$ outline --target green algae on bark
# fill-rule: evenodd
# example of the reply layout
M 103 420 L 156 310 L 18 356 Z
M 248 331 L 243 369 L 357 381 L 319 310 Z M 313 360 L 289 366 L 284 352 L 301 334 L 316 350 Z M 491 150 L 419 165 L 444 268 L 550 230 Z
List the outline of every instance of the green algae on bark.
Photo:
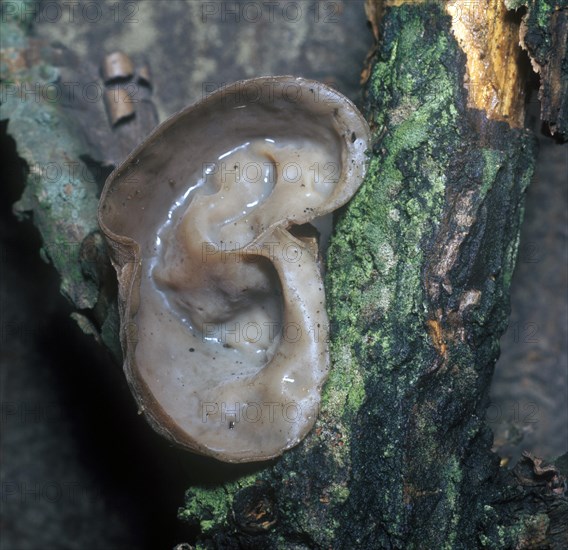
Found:
M 40 17 L 41 7 L 37 1 L 22 0 L 2 4 L 1 11 L 0 119 L 3 131 L 14 141 L 17 154 L 25 162 L 24 175 L 25 186 L 22 196 L 12 209 L 19 217 L 32 219 L 42 238 L 41 257 L 52 264 L 61 277 L 60 291 L 76 309 L 72 316 L 84 332 L 93 336 L 111 350 L 117 362 L 122 361 L 118 333 L 118 314 L 116 302 L 116 285 L 106 248 L 99 233 L 97 211 L 101 180 L 109 171 L 97 146 L 95 135 L 105 134 L 105 141 L 112 147 L 113 138 L 107 125 L 102 101 L 90 98 L 89 93 L 100 92 L 97 71 L 93 64 L 80 59 L 61 44 L 48 44 L 30 36 L 30 29 Z
M 472 468 L 495 474 L 496 460 L 487 455 L 485 464 L 468 464 L 481 439 L 488 439 L 483 422 L 489 379 L 498 351 L 498 339 L 506 325 L 510 277 L 515 261 L 524 190 L 532 175 L 532 140 L 522 131 L 510 129 L 506 124 L 483 120 L 483 114 L 465 109 L 462 54 L 451 37 L 448 21 L 436 6 L 403 6 L 386 12 L 382 30 L 382 43 L 368 83 L 367 109 L 378 136 L 369 177 L 338 223 L 329 253 L 328 280 L 330 317 L 334 327 L 333 357 L 345 355 L 345 348 L 352 350 L 365 383 L 366 405 L 351 428 L 351 440 L 365 441 L 353 448 L 349 519 L 367 527 L 354 536 L 343 528 L 345 543 L 380 547 L 420 545 L 420 540 L 439 547 L 456 544 L 456 537 L 475 533 L 475 500 L 467 489 L 467 471 Z M 381 295 L 389 307 L 371 307 L 368 298 Z M 382 258 L 376 258 L 382 249 L 390 251 Z
M 323 393 L 319 419 L 315 429 L 299 447 L 253 477 L 272 488 L 278 521 L 266 533 L 245 536 L 230 519 L 234 508 L 200 540 L 213 547 L 229 543 L 241 548 L 374 548 L 467 547 L 482 545 L 503 548 L 522 537 L 523 514 L 508 517 L 486 503 L 500 500 L 503 485 L 498 458 L 490 453 L 491 436 L 483 421 L 492 369 L 498 355 L 499 339 L 507 324 L 510 281 L 516 258 L 524 192 L 533 172 L 534 142 L 525 131 L 508 127 L 507 123 L 487 120 L 482 112 L 469 110 L 463 81 L 465 60 L 450 31 L 450 19 L 438 4 L 387 7 L 381 25 L 381 42 L 375 55 L 366 90 L 366 113 L 375 135 L 368 176 L 359 192 L 339 217 L 329 247 L 326 285 L 331 328 L 332 371 Z M 191 488 L 181 515 L 199 518 L 201 510 Z M 228 488 L 227 503 L 234 499 L 234 486 Z

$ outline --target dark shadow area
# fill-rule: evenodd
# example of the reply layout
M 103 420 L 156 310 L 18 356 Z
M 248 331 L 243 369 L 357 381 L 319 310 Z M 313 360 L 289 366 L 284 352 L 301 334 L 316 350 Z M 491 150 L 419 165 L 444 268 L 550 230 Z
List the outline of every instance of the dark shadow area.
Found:
M 534 175 L 526 196 L 524 221 L 522 226 L 518 258 L 511 289 L 511 313 L 508 330 L 501 339 L 501 356 L 496 365 L 491 390 L 491 402 L 487 412 L 487 421 L 495 435 L 494 448 L 511 466 L 515 465 L 524 449 L 550 461 L 568 451 L 568 303 L 565 295 L 568 284 L 568 190 L 566 184 L 568 169 L 568 146 L 551 137 L 540 121 L 540 103 L 538 99 L 538 75 L 533 75 L 526 124 L 537 136 L 539 143 L 539 154 Z
M 0 128 L 0 146 L 3 162 L 3 179 L 0 191 L 1 289 L 0 303 L 1 357 L 1 483 L 2 531 L 0 542 L 1 550 L 36 549 L 153 549 L 171 546 L 186 534 L 176 519 L 176 511 L 183 498 L 183 490 L 199 470 L 187 460 L 188 455 L 170 447 L 154 434 L 137 412 L 120 368 L 92 338 L 83 334 L 70 316 L 72 309 L 59 292 L 59 279 L 54 269 L 40 259 L 41 240 L 32 223 L 16 221 L 10 207 L 21 195 L 26 166 L 19 158 L 4 123 Z

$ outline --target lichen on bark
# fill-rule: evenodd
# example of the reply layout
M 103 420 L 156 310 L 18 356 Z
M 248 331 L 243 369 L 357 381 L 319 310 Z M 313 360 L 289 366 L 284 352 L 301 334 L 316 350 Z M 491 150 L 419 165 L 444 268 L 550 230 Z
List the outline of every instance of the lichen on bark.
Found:
M 221 546 L 230 540 L 237 547 L 335 548 L 458 547 L 484 546 L 502 548 L 519 543 L 530 520 L 521 513 L 513 517 L 490 505 L 507 491 L 497 457 L 490 452 L 491 436 L 483 421 L 492 369 L 498 355 L 498 341 L 507 323 L 509 286 L 517 252 L 524 191 L 531 178 L 534 155 L 533 139 L 525 131 L 486 117 L 486 113 L 468 108 L 464 83 L 465 57 L 451 33 L 451 20 L 439 4 L 387 6 L 380 25 L 381 40 L 367 80 L 365 110 L 374 134 L 369 174 L 357 195 L 340 215 L 329 247 L 326 285 L 331 328 L 332 370 L 324 391 L 317 427 L 300 446 L 249 478 L 249 487 L 271 487 L 279 521 L 266 532 L 246 535 L 231 518 L 236 508 L 228 506 L 225 521 L 201 540 L 204 545 Z M 197 519 L 209 488 L 189 489 L 183 514 Z M 226 497 L 232 501 L 236 487 L 231 484 Z
M 87 278 L 81 270 L 80 247 L 86 236 L 97 229 L 96 214 L 98 200 L 95 182 L 84 177 L 88 170 L 81 158 L 89 153 L 89 148 L 68 117 L 48 95 L 60 76 L 57 68 L 44 62 L 27 65 L 25 53 L 29 46 L 26 26 L 18 15 L 11 18 L 3 11 L 2 32 L 2 105 L 0 120 L 8 120 L 8 133 L 16 141 L 19 156 L 27 163 L 27 179 L 24 194 L 15 207 L 15 212 L 21 216 L 33 213 L 35 223 L 43 237 L 44 246 L 42 252 L 44 259 L 51 261 L 61 276 L 61 291 L 78 309 L 91 309 L 98 299 L 98 289 L 95 283 Z M 11 5 L 17 15 L 25 9 L 25 3 Z

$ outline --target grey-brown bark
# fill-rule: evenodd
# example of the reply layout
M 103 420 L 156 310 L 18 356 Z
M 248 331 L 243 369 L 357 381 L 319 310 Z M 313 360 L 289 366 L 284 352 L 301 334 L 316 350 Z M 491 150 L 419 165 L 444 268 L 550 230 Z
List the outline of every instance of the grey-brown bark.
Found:
M 568 135 L 568 5 L 564 1 L 538 0 L 506 0 L 506 5 L 510 8 L 526 8 L 526 12 L 523 17 L 520 36 L 523 48 L 528 52 L 533 68 L 539 75 L 540 86 L 539 93 L 539 99 L 541 103 L 541 118 L 547 126 L 551 134 L 566 140 Z

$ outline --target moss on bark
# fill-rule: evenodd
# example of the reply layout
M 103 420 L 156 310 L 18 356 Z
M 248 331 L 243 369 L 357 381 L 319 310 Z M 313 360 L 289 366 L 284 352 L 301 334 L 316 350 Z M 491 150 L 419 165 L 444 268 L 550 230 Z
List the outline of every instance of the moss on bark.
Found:
M 375 134 L 370 169 L 363 187 L 338 218 L 328 255 L 328 309 L 332 326 L 332 370 L 325 388 L 317 427 L 298 448 L 247 479 L 249 487 L 270 487 L 277 520 L 265 533 L 246 534 L 232 518 L 237 511 L 233 500 L 242 488 L 226 484 L 227 514 L 216 530 L 212 525 L 199 544 L 216 547 L 273 548 L 461 548 L 481 546 L 506 548 L 520 544 L 535 517 L 518 509 L 516 515 L 494 503 L 523 492 L 508 487 L 508 478 L 499 468 L 499 458 L 490 453 L 491 435 L 483 421 L 493 366 L 498 356 L 499 338 L 507 324 L 509 287 L 516 258 L 524 192 L 531 178 L 535 153 L 533 140 L 526 132 L 486 118 L 483 112 L 468 109 L 463 82 L 465 59 L 450 32 L 450 19 L 439 5 L 403 5 L 385 10 L 380 31 L 381 40 L 367 83 L 366 112 Z M 189 489 L 182 515 L 197 518 L 211 506 L 206 495 L 217 498 L 219 489 Z

